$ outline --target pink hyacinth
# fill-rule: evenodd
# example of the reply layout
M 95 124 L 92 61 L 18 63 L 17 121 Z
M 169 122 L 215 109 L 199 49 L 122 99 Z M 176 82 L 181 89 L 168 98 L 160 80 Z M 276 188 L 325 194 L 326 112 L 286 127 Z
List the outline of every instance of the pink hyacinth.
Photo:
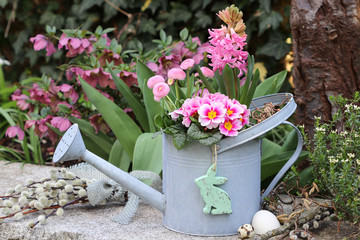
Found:
M 20 141 L 22 141 L 24 138 L 25 134 L 23 130 L 18 126 L 12 126 L 8 127 L 5 134 L 6 136 L 11 138 L 17 136 Z
M 170 88 L 166 83 L 160 82 L 155 84 L 153 89 L 154 99 L 155 101 L 159 101 L 169 93 L 170 89 Z
M 209 129 L 217 128 L 220 123 L 224 122 L 225 112 L 226 114 L 226 109 L 224 108 L 224 104 L 220 102 L 215 102 L 210 105 L 208 104 L 202 104 L 198 111 L 199 117 L 199 123 L 203 126 Z
M 247 65 L 246 61 L 248 57 L 248 52 L 243 50 L 244 46 L 246 45 L 246 41 L 247 35 L 243 34 L 241 37 L 237 34 L 233 28 L 229 29 L 225 26 L 220 29 L 215 29 L 209 30 L 210 38 L 210 44 L 211 44 L 207 50 L 209 54 L 208 56 L 211 60 L 212 63 L 208 65 L 212 66 L 215 72 L 219 68 L 220 74 L 227 64 L 232 68 L 237 68 L 240 70 L 239 77 L 246 72 Z
M 194 67 L 195 63 L 196 62 L 192 59 L 188 59 L 184 60 L 180 65 L 180 68 L 184 70 L 186 70 L 190 68 Z
M 41 34 L 38 34 L 34 37 L 30 38 L 30 42 L 34 43 L 34 50 L 37 51 L 38 51 L 45 48 L 47 52 L 46 56 L 50 56 L 54 53 L 56 52 L 55 46 L 54 45 L 49 38 Z
M 208 78 L 214 78 L 214 74 L 213 70 L 212 70 L 207 67 L 202 67 L 200 68 L 203 75 Z
M 147 82 L 147 86 L 151 89 L 153 89 L 156 84 L 159 83 L 164 83 L 165 81 L 165 80 L 162 76 L 158 75 L 156 75 L 151 77 L 150 77 Z
M 180 80 L 184 80 L 186 77 L 186 73 L 180 68 L 174 68 L 170 69 L 167 75 L 168 75 L 168 78 Z

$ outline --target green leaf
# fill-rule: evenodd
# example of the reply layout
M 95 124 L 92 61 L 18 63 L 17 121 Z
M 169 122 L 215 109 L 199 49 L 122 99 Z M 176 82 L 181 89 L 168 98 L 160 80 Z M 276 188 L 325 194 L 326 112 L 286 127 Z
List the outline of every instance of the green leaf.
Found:
M 287 54 L 288 54 L 291 49 L 290 45 L 286 43 L 285 39 L 283 37 L 280 33 L 275 33 L 270 36 L 270 37 L 269 41 L 264 45 L 258 49 L 257 54 L 269 56 L 273 57 L 277 60 L 281 59 L 283 57 Z
M 286 78 L 287 72 L 286 70 L 283 71 L 278 73 L 266 79 L 261 83 L 258 85 L 256 89 L 253 97 L 255 98 L 271 94 L 277 93 L 280 89 L 283 83 Z M 273 82 L 276 82 L 276 87 L 271 91 L 268 90 L 271 89 Z
M 221 140 L 223 136 L 220 132 L 217 132 L 208 137 L 204 139 L 200 139 L 199 142 L 200 143 L 207 146 L 212 145 L 217 143 Z
M 173 142 L 175 147 L 179 150 L 180 150 L 185 146 L 186 140 L 186 136 L 185 132 L 181 131 L 177 131 L 173 133 L 172 134 Z
M 109 161 L 110 163 L 128 173 L 131 162 L 131 160 L 124 149 L 121 144 L 118 140 L 116 140 L 113 145 L 110 152 Z
M 239 101 L 242 104 L 244 104 L 245 100 L 247 96 L 250 84 L 253 76 L 254 60 L 254 56 L 251 55 L 248 59 L 248 68 L 245 82 L 243 86 L 241 88 L 241 93 L 239 97 L 238 95 Z
M 236 88 L 235 86 L 234 71 L 227 63 L 225 67 L 223 70 L 222 75 L 223 79 L 226 89 L 227 96 L 231 99 L 232 99 L 236 97 L 236 91 L 235 93 Z
M 160 39 L 164 44 L 166 41 L 166 34 L 164 30 L 162 28 L 160 31 Z
M 282 151 L 282 146 L 278 144 L 273 141 L 266 139 L 268 138 L 263 138 L 262 141 L 262 159 L 265 159 L 273 155 Z
M 154 119 L 154 124 L 160 129 L 166 128 L 165 127 L 164 121 L 160 114 L 157 114 Z
M 159 174 L 162 170 L 162 137 L 160 136 L 156 138 L 152 138 L 153 133 L 142 133 L 138 138 L 135 147 L 133 162 L 133 170 L 145 170 L 154 172 Z
M 274 30 L 276 30 L 281 22 L 283 21 L 283 19 L 280 13 L 276 11 L 272 10 L 268 15 L 266 12 L 262 12 L 259 19 L 259 36 L 261 36 L 265 30 L 271 28 Z
M 154 124 L 154 119 L 157 114 L 161 114 L 162 112 L 162 108 L 160 102 L 158 102 L 154 100 L 154 96 L 151 89 L 148 88 L 146 84 L 148 79 L 153 76 L 154 76 L 154 74 L 145 64 L 138 60 L 136 68 L 137 78 L 137 79 L 142 92 L 148 119 L 149 126 L 150 132 L 157 132 L 156 128 Z
M 149 124 L 147 116 L 147 113 L 144 106 L 143 105 L 139 100 L 133 93 L 123 80 L 118 77 L 111 68 L 107 62 L 107 67 L 119 91 L 124 97 L 136 116 L 136 118 L 142 127 L 145 132 L 147 132 L 151 129 L 149 129 Z
M 133 156 L 134 148 L 137 137 L 141 134 L 141 131 L 135 122 L 120 108 L 114 103 L 108 99 L 91 86 L 81 78 L 79 77 L 82 86 L 91 103 L 95 105 L 95 106 L 111 129 L 119 141 L 122 145 L 131 159 Z
M 187 37 L 188 39 L 189 33 L 189 32 L 187 28 L 185 28 L 181 30 L 179 34 L 180 35 L 180 39 L 183 41 L 186 41 Z
M 219 87 L 220 93 L 225 94 L 226 94 L 226 88 L 224 83 L 223 76 L 219 74 L 219 70 L 218 69 L 215 73 L 215 78 L 217 82 Z
M 203 139 L 209 137 L 209 133 L 206 133 L 202 131 L 196 123 L 191 123 L 191 124 L 187 131 L 187 135 L 192 138 L 192 139 L 197 140 Z
M 256 69 L 254 74 L 252 80 L 250 87 L 246 95 L 246 97 L 244 101 L 244 104 L 248 107 L 249 107 L 254 95 L 254 93 L 258 85 L 260 73 L 258 69 Z

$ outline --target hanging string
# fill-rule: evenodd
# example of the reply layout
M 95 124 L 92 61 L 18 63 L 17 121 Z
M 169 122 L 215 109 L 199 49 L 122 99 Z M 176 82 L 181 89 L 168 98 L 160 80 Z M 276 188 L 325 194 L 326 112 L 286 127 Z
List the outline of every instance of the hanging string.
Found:
M 217 162 L 217 149 L 216 144 L 213 144 L 212 147 L 212 162 L 214 165 L 214 169 L 213 167 L 214 172 L 216 170 Z

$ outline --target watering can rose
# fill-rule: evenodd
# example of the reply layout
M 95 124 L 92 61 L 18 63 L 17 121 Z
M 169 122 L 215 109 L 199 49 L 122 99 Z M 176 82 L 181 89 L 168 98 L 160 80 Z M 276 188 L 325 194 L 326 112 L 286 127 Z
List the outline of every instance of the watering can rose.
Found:
M 241 104 L 235 99 L 231 99 L 225 95 L 220 93 L 216 93 L 212 94 L 206 94 L 202 97 L 189 98 L 185 100 L 181 108 L 170 113 L 171 118 L 175 121 L 180 117 L 182 117 L 182 124 L 188 128 L 192 122 L 191 118 L 195 118 L 204 128 L 209 129 L 219 128 L 220 133 L 226 136 L 237 136 L 239 130 L 241 130 L 249 121 L 250 110 L 245 105 Z

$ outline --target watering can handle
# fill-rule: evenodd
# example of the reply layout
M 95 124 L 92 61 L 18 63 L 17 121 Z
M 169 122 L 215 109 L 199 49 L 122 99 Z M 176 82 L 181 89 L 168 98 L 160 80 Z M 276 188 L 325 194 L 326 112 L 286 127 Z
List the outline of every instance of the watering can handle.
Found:
M 287 171 L 295 162 L 299 156 L 302 150 L 303 144 L 303 140 L 302 135 L 298 128 L 294 125 L 291 123 L 287 121 L 285 121 L 281 124 L 287 124 L 291 126 L 296 130 L 298 138 L 298 143 L 295 151 L 291 158 L 290 158 L 277 174 L 266 189 L 261 198 L 261 201 L 263 201 L 263 198 L 267 196 Z

